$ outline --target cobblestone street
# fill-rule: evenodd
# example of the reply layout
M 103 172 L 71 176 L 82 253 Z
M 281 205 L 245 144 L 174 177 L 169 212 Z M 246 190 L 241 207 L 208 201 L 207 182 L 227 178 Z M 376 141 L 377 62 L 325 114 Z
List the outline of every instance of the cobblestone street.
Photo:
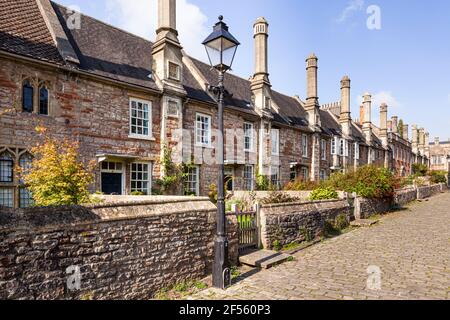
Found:
M 202 292 L 190 299 L 236 299 L 243 300 L 272 299 L 404 299 L 450 299 L 450 194 L 446 193 L 432 198 L 428 202 L 414 203 L 408 209 L 387 215 L 376 226 L 359 229 L 301 251 L 295 255 L 295 261 L 289 262 L 272 269 L 260 271 L 239 282 L 225 292 L 211 289 Z M 368 290 L 367 285 L 369 267 L 381 268 L 381 290 Z

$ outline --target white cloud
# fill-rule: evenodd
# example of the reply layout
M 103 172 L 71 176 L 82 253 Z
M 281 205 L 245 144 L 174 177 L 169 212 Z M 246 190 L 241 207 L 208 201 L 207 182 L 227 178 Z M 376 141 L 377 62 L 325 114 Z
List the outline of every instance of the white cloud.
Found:
M 343 23 L 355 13 L 355 12 L 363 10 L 364 2 L 364 0 L 351 0 L 344 9 L 341 13 L 339 17 L 336 21 L 339 23 Z
M 157 0 L 107 0 L 106 3 L 108 17 L 110 23 L 116 26 L 132 33 L 150 40 L 154 40 L 157 26 Z M 190 3 L 186 0 L 177 0 L 177 26 L 180 41 L 187 53 L 194 56 L 202 57 L 205 53 L 204 49 L 201 43 L 210 31 L 207 25 L 207 17 L 197 6 Z
M 380 92 L 373 94 L 372 95 L 372 107 L 375 108 L 379 107 L 382 103 L 386 103 L 390 108 L 398 108 L 402 106 L 402 105 L 394 96 L 391 92 L 387 91 L 380 91 Z M 363 96 L 359 96 L 357 97 L 358 105 L 361 105 L 363 101 Z

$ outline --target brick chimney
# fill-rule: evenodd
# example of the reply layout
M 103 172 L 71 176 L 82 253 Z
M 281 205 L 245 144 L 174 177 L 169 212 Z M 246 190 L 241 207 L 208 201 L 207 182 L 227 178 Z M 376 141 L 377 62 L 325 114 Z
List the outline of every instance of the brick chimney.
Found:
M 382 141 L 384 147 L 388 147 L 388 107 L 386 103 L 382 103 L 380 107 L 380 137 Z
M 320 107 L 318 99 L 318 59 L 313 52 L 306 60 L 307 86 L 307 96 L 306 100 L 305 109 L 308 114 L 309 125 L 316 128 L 320 126 L 320 118 L 319 111 Z
M 372 126 L 371 115 L 372 97 L 370 93 L 365 93 L 363 97 L 364 114 L 363 127 L 363 131 L 365 135 L 366 139 L 366 142 L 370 145 L 372 141 Z
M 268 116 L 270 115 L 270 109 L 272 101 L 270 93 L 271 89 L 268 70 L 268 39 L 269 35 L 268 31 L 269 25 L 266 19 L 260 16 L 255 22 L 253 26 L 254 38 L 254 55 L 255 71 L 251 81 L 251 88 L 254 99 L 255 109 L 260 115 L 264 114 Z
M 351 81 L 348 76 L 344 76 L 341 82 L 341 92 L 340 115 L 340 122 L 344 135 L 351 136 L 352 131 L 351 126 L 351 118 L 350 99 Z

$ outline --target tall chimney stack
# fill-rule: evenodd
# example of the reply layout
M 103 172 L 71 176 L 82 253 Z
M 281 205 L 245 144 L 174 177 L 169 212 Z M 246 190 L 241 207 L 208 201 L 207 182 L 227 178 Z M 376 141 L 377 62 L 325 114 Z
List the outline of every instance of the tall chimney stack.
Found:
M 409 140 L 409 125 L 405 124 L 403 126 L 403 139 L 407 141 Z
M 162 89 L 166 92 L 173 92 L 181 96 L 185 96 L 187 94 L 182 84 L 183 82 L 183 60 L 182 47 L 178 39 L 178 33 L 176 29 L 176 0 L 158 0 L 158 25 L 156 41 L 153 45 L 152 55 L 153 59 L 152 67 L 153 74 L 161 81 Z M 173 70 L 176 69 L 176 76 L 173 75 Z
M 341 92 L 340 121 L 343 131 L 344 135 L 351 136 L 351 118 L 350 99 L 351 81 L 348 76 L 344 76 L 341 82 Z
M 254 37 L 255 67 L 255 71 L 254 78 L 259 78 L 259 80 L 269 81 L 268 76 L 269 76 L 268 71 L 268 29 L 269 25 L 264 17 L 259 17 L 254 24 Z
M 306 60 L 307 86 L 307 96 L 306 100 L 305 109 L 307 111 L 310 125 L 315 127 L 320 126 L 320 120 L 319 111 L 320 107 L 318 99 L 318 59 L 313 52 Z
M 372 137 L 372 128 L 371 113 L 372 97 L 369 93 L 365 93 L 363 99 L 364 111 L 363 130 L 365 134 L 366 138 L 366 142 L 371 145 Z
M 380 107 L 380 136 L 384 147 L 388 147 L 388 107 L 386 103 L 382 103 Z
M 398 116 L 393 116 L 392 119 L 392 132 L 394 133 L 398 133 Z
M 179 43 L 178 38 L 177 39 L 178 34 L 176 24 L 176 0 L 158 0 L 158 21 L 157 38 L 156 42 L 161 39 L 167 37 Z
M 419 131 L 417 125 L 413 125 L 412 128 L 412 148 L 413 152 L 417 153 L 419 144 Z
M 261 115 L 265 114 L 267 115 L 271 114 L 267 111 L 271 108 L 271 101 L 270 90 L 271 86 L 269 78 L 268 67 L 268 39 L 269 35 L 268 31 L 269 25 L 267 21 L 264 17 L 260 17 L 255 22 L 253 26 L 254 40 L 254 62 L 255 70 L 253 78 L 251 80 L 251 88 L 254 98 L 255 110 Z

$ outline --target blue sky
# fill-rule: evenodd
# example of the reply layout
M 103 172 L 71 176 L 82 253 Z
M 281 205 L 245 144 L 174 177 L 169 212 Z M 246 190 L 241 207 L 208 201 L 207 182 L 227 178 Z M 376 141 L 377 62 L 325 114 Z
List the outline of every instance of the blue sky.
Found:
M 381 102 L 387 102 L 390 106 L 390 116 L 397 115 L 409 124 L 417 124 L 430 132 L 432 140 L 437 135 L 443 140 L 450 138 L 450 1 L 444 0 L 298 0 L 232 0 L 222 1 L 200 0 L 178 0 L 178 26 L 181 41 L 188 53 L 202 60 L 207 59 L 200 43 L 209 33 L 219 14 L 223 14 L 232 32 L 241 43 L 234 66 L 234 72 L 247 79 L 253 72 L 253 48 L 252 25 L 257 17 L 264 16 L 269 22 L 269 64 L 270 78 L 274 89 L 289 95 L 305 96 L 305 56 L 314 51 L 319 58 L 319 94 L 321 104 L 339 100 L 339 82 L 343 75 L 349 75 L 352 81 L 352 118 L 359 118 L 358 98 L 367 90 L 374 95 L 373 120 L 377 124 L 379 119 L 378 107 Z M 56 0 L 61 4 L 78 6 L 82 12 L 111 24 L 152 40 L 155 32 L 156 18 L 156 0 Z M 369 30 L 366 23 L 370 15 L 366 11 L 371 4 L 380 8 L 381 30 Z

